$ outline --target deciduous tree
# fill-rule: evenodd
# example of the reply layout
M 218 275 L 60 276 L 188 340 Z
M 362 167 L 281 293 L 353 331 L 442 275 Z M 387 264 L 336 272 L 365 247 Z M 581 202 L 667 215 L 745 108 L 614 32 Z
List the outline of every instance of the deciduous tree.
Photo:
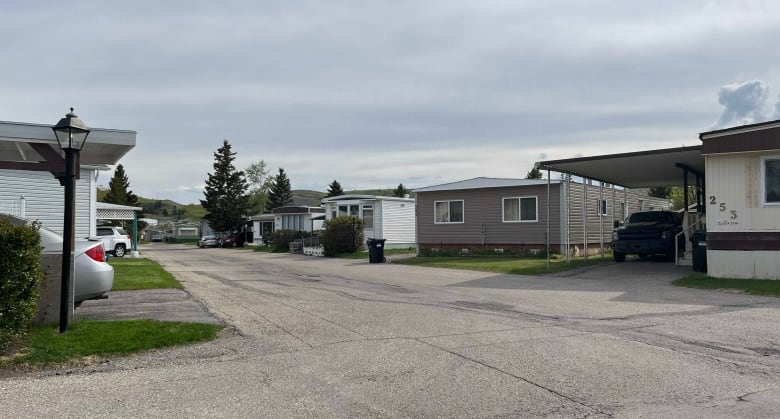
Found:
M 265 208 L 266 202 L 268 198 L 268 192 L 273 181 L 273 177 L 269 175 L 266 162 L 263 159 L 258 162 L 253 163 L 245 169 L 246 177 L 249 186 L 250 204 L 250 213 L 257 213 L 262 212 Z

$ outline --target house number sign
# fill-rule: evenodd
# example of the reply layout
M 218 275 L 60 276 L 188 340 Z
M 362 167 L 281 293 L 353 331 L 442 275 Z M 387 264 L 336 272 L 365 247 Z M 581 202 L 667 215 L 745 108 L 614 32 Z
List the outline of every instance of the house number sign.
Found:
M 717 221 L 717 225 L 738 225 L 739 223 L 737 220 L 738 216 L 736 210 L 729 210 L 725 202 L 718 203 L 716 197 L 713 195 L 709 197 L 710 205 L 717 205 L 719 212 L 727 212 L 727 214 L 723 214 L 728 217 Z

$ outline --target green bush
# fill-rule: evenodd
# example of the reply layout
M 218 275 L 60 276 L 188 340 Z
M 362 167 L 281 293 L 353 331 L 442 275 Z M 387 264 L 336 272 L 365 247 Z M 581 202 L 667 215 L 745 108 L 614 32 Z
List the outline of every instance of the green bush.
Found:
M 290 242 L 304 238 L 307 238 L 311 236 L 311 232 L 286 229 L 274 231 L 272 237 L 273 241 L 272 245 L 275 252 L 284 251 L 284 252 L 289 251 L 289 246 Z
M 0 353 L 6 350 L 15 340 L 24 335 L 37 312 L 38 288 L 42 278 L 40 259 L 41 248 L 40 244 L 39 225 L 35 223 L 16 227 L 12 225 L 7 217 L 0 217 L 0 271 L 2 278 L 0 282 Z
M 325 229 L 322 236 L 322 243 L 325 256 L 332 257 L 345 253 L 353 253 L 363 248 L 363 242 L 364 238 L 363 231 L 364 225 L 362 219 L 346 216 L 342 216 L 331 219 L 325 222 Z

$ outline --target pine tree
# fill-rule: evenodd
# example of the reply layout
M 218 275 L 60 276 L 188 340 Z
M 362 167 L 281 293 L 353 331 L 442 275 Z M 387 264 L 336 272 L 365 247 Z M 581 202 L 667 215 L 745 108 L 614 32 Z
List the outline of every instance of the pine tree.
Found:
M 329 185 L 329 188 L 327 192 L 326 198 L 331 197 L 342 195 L 344 194 L 344 192 L 340 184 L 337 180 L 333 179 L 335 180 Z
M 129 189 L 130 185 L 128 177 L 125 172 L 123 165 L 119 164 L 116 168 L 114 174 L 109 182 L 109 189 L 107 193 L 103 198 L 103 202 L 121 205 L 134 206 L 138 206 L 138 197 Z
M 542 179 L 543 177 L 542 173 L 541 172 L 537 167 L 533 167 L 526 175 L 526 179 Z
M 130 189 L 130 182 L 122 164 L 119 164 L 116 168 L 112 177 L 109 183 L 109 189 L 107 193 L 103 198 L 103 202 L 134 207 L 141 207 L 138 201 L 138 197 Z M 139 210 L 135 213 L 137 218 L 143 218 L 144 214 L 143 210 Z M 145 229 L 146 223 L 139 222 L 138 228 L 141 230 Z M 112 221 L 112 225 L 122 225 L 121 221 Z
M 404 187 L 403 183 L 399 183 L 399 184 L 393 191 L 393 196 L 396 197 L 402 198 L 409 194 L 410 191 Z
M 209 172 L 204 193 L 205 198 L 200 201 L 202 206 L 206 211 L 204 218 L 214 231 L 231 233 L 237 230 L 245 223 L 249 208 L 249 196 L 247 192 L 248 187 L 243 171 L 237 171 L 233 164 L 236 153 L 231 151 L 231 145 L 224 139 L 223 146 L 214 153 L 214 174 Z
M 266 202 L 266 210 L 270 212 L 271 210 L 291 204 L 294 200 L 291 188 L 290 182 L 283 168 L 279 168 L 279 173 L 275 176 L 268 193 L 268 198 Z

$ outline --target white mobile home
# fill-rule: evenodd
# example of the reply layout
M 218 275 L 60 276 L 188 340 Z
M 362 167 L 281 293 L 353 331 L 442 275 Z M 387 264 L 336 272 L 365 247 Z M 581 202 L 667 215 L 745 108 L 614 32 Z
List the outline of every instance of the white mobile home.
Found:
M 415 233 L 415 200 L 411 198 L 401 198 L 385 196 L 361 195 L 342 195 L 323 199 L 322 203 L 328 220 L 340 216 L 356 216 L 362 219 L 364 223 L 364 238 L 385 239 L 385 248 L 406 248 L 416 246 Z

